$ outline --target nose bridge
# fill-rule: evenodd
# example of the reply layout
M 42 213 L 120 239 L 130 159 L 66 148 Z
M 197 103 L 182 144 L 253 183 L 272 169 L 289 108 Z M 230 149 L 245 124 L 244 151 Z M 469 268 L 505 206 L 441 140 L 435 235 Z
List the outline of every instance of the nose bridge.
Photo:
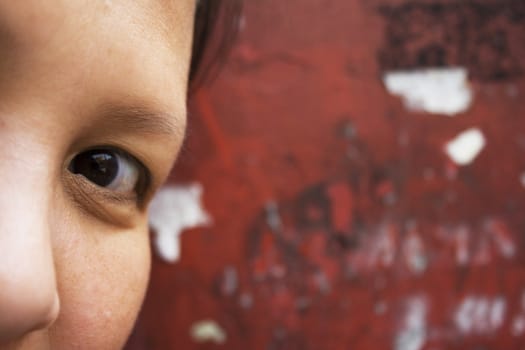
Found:
M 26 147 L 11 147 L 2 144 L 4 154 L 0 156 L 0 343 L 17 338 L 30 331 L 45 327 L 54 321 L 58 314 L 58 302 L 49 218 L 52 191 L 50 170 L 46 168 L 42 149 L 33 150 Z

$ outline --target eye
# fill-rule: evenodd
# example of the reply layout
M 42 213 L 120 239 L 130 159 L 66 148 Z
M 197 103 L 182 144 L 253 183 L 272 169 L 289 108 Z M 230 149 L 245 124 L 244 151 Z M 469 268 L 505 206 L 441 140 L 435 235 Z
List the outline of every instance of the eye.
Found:
M 81 175 L 93 183 L 101 187 L 121 193 L 138 192 L 140 185 L 144 182 L 145 172 L 144 167 L 135 159 L 124 152 L 108 148 L 109 149 L 93 149 L 85 151 L 76 155 L 71 162 L 68 169 L 71 173 Z

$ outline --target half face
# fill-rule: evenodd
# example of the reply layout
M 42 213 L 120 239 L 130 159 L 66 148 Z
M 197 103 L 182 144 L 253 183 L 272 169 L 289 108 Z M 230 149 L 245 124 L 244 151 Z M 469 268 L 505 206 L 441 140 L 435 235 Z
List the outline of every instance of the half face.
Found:
M 165 180 L 181 144 L 185 127 L 185 105 L 195 0 L 122 0 L 14 1 L 0 0 L 0 349 L 116 349 L 122 347 L 130 331 L 143 298 L 148 277 L 150 261 L 147 222 L 147 206 L 154 192 Z

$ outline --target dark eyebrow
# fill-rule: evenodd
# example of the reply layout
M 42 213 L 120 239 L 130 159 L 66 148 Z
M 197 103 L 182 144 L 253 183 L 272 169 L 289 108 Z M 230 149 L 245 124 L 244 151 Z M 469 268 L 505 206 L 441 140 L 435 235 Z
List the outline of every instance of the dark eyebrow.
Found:
M 178 118 L 174 115 L 165 112 L 161 112 L 141 106 L 132 106 L 107 104 L 101 107 L 100 114 L 104 119 L 109 119 L 113 123 L 117 124 L 122 128 L 138 133 L 164 135 L 172 136 L 183 138 L 185 132 L 184 123 L 180 123 Z

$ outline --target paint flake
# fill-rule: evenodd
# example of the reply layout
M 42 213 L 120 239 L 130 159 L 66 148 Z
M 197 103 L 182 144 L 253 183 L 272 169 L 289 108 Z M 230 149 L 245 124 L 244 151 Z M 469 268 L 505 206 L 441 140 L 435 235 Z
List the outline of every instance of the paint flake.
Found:
M 401 329 L 396 337 L 394 347 L 395 350 L 418 350 L 422 349 L 426 341 L 427 331 L 426 323 L 427 305 L 423 298 L 419 297 L 414 297 L 408 300 L 405 315 Z
M 375 273 L 376 269 L 400 270 L 413 274 L 418 275 L 442 265 L 456 264 L 463 267 L 485 266 L 493 261 L 516 259 L 519 250 L 515 240 L 515 233 L 508 227 L 505 221 L 497 217 L 488 217 L 481 223 L 471 226 L 466 224 L 426 227 L 424 235 L 417 229 L 413 222 L 406 222 L 404 226 L 390 222 L 367 228 L 364 234 L 357 236 L 355 248 L 345 259 L 345 268 L 344 273 L 349 277 L 365 273 Z M 432 246 L 436 244 L 435 238 L 439 243 L 441 248 L 432 250 Z
M 227 337 L 225 332 L 218 324 L 218 323 L 212 320 L 203 320 L 193 324 L 190 331 L 190 335 L 195 341 L 199 343 L 212 342 L 218 344 L 222 344 L 226 341 Z
M 386 267 L 387 266 L 391 266 L 394 262 L 395 257 L 397 249 L 396 244 L 396 236 L 394 232 L 388 227 L 382 227 L 376 239 L 372 243 L 372 248 L 369 255 L 370 257 L 370 265 L 374 266 L 379 263 Z
M 513 322 L 512 325 L 512 334 L 515 336 L 521 336 L 525 331 L 525 317 L 521 315 L 517 317 L 516 317 Z
M 464 334 L 483 334 L 489 332 L 493 332 L 500 328 L 504 322 L 506 307 L 506 300 L 500 297 L 493 298 L 469 296 L 465 298 L 458 308 L 458 309 L 455 315 L 455 324 L 459 331 Z
M 280 230 L 282 225 L 278 206 L 276 202 L 274 201 L 270 201 L 266 203 L 266 220 L 269 227 L 275 232 L 279 231 Z
M 509 259 L 514 257 L 516 253 L 516 248 L 513 240 L 504 223 L 500 221 L 490 220 L 488 226 L 491 237 L 499 251 L 502 257 Z
M 224 295 L 233 295 L 236 291 L 238 287 L 238 276 L 237 271 L 234 266 L 229 266 L 224 269 L 221 288 Z
M 201 200 L 203 188 L 200 184 L 194 183 L 186 185 L 168 185 L 160 189 L 153 199 L 149 209 L 150 213 L 149 219 L 150 227 L 155 231 L 154 242 L 154 246 L 158 256 L 167 262 L 173 262 L 177 261 L 180 255 L 180 245 L 179 241 L 181 233 L 186 229 L 207 225 L 211 224 L 211 219 L 202 206 Z
M 428 263 L 425 251 L 424 244 L 420 236 L 416 233 L 412 233 L 408 235 L 404 242 L 404 250 L 405 260 L 408 267 L 412 273 L 417 274 L 423 273 L 426 270 Z
M 462 132 L 445 145 L 445 151 L 454 163 L 463 166 L 472 163 L 485 146 L 486 142 L 484 135 L 478 128 L 471 128 Z
M 506 303 L 504 299 L 500 297 L 501 298 L 496 298 L 493 302 L 489 317 L 489 320 L 491 329 L 497 329 L 503 324 L 504 320 L 505 311 L 506 307 Z
M 394 95 L 401 97 L 406 108 L 412 111 L 423 112 L 452 116 L 465 111 L 469 108 L 472 102 L 472 94 L 467 81 L 468 73 L 466 69 L 461 67 L 454 68 L 429 68 L 410 71 L 398 71 L 386 72 L 383 76 L 383 82 L 389 92 Z
M 469 243 L 470 239 L 469 236 L 469 232 L 467 228 L 463 226 L 457 229 L 455 233 L 456 257 L 456 261 L 459 266 L 466 266 L 469 261 Z

